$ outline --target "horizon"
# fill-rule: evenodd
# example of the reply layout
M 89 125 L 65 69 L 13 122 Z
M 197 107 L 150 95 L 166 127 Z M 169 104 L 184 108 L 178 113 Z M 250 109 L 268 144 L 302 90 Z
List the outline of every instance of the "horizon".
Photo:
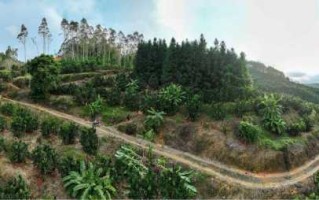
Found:
M 29 32 L 27 44 L 27 59 L 33 58 L 37 53 L 35 46 L 31 42 L 31 37 L 37 37 L 39 47 L 41 41 L 37 32 L 42 17 L 46 17 L 53 37 L 50 54 L 56 54 L 63 39 L 60 23 L 63 18 L 79 21 L 83 18 L 87 19 L 89 24 L 95 25 L 100 24 L 108 28 L 113 28 L 118 31 L 122 31 L 127 34 L 137 31 L 143 34 L 146 40 L 154 38 L 163 38 L 169 41 L 173 36 L 178 41 L 187 39 L 191 40 L 198 39 L 201 33 L 205 35 L 208 45 L 212 45 L 215 38 L 225 41 L 228 47 L 234 47 L 237 53 L 244 51 L 248 60 L 259 61 L 282 71 L 289 77 L 296 81 L 309 83 L 314 82 L 319 82 L 319 60 L 315 58 L 319 57 L 319 14 L 318 0 L 313 0 L 305 2 L 293 2 L 286 0 L 277 1 L 229 0 L 223 1 L 219 0 L 209 1 L 201 0 L 196 2 L 189 0 L 177 0 L 173 1 L 165 0 L 148 1 L 144 0 L 133 1 L 123 0 L 110 0 L 106 1 L 94 0 L 70 0 L 66 1 L 38 0 L 33 0 L 31 6 L 30 1 L 24 0 L 0 0 L 1 18 L 6 19 L 10 16 L 10 20 L 5 20 L 0 21 L 3 28 L 0 32 L 3 40 L 0 45 L 0 51 L 4 52 L 8 45 L 19 49 L 18 58 L 22 61 L 24 56 L 21 45 L 16 38 L 20 30 L 21 24 L 25 24 Z

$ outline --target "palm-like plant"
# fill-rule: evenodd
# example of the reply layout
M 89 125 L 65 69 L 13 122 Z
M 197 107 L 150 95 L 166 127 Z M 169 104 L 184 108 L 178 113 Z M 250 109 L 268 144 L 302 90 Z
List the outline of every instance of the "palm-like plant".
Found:
M 103 168 L 97 168 L 91 163 L 86 164 L 82 160 L 80 167 L 80 172 L 71 171 L 69 175 L 63 178 L 64 186 L 72 197 L 82 199 L 111 199 L 111 196 L 117 191 L 112 185 L 111 181 L 109 177 L 109 173 L 103 176 Z
M 182 103 L 185 97 L 185 92 L 183 91 L 181 86 L 174 84 L 170 84 L 170 85 L 160 90 L 159 95 L 160 100 L 162 109 L 166 112 L 170 114 L 174 114 L 177 112 L 178 108 Z
M 279 103 L 281 99 L 274 96 L 274 94 L 269 94 L 271 95 L 265 95 L 262 100 L 259 106 L 260 106 L 261 110 L 261 114 L 263 115 L 263 124 L 265 128 L 269 130 L 278 134 L 283 134 L 286 128 L 286 124 L 282 118 L 281 117 L 282 111 L 282 107 Z
M 97 98 L 94 102 L 93 101 L 90 105 L 89 103 L 90 115 L 93 120 L 96 116 L 97 115 L 101 112 L 103 99 L 102 99 L 99 94 Z
M 164 118 L 165 112 L 159 111 L 161 112 L 156 111 L 152 108 L 146 112 L 149 114 L 146 116 L 145 125 L 148 129 L 153 129 L 156 133 L 160 127 L 163 123 L 164 122 Z

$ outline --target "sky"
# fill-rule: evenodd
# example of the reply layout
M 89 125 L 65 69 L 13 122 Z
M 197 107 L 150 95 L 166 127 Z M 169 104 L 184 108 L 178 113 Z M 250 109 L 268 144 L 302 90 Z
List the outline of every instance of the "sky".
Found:
M 23 48 L 16 38 L 22 24 L 25 24 L 29 31 L 29 39 L 27 43 L 27 58 L 30 59 L 38 53 L 30 39 L 35 36 L 40 49 L 42 44 L 37 31 L 42 18 L 46 17 L 53 36 L 50 52 L 54 53 L 58 52 L 62 39 L 60 23 L 63 18 L 80 21 L 84 16 L 90 24 L 95 25 L 99 24 L 119 30 L 127 34 L 136 31 L 143 33 L 146 39 L 155 37 L 169 39 L 174 36 L 178 41 L 188 38 L 190 40 L 197 39 L 202 32 L 210 46 L 216 38 L 225 41 L 228 47 L 234 47 L 237 53 L 242 51 L 246 53 L 248 59 L 259 61 L 283 71 L 294 80 L 302 82 L 319 82 L 319 0 L 183 0 L 0 0 L 0 51 L 4 51 L 9 46 L 19 48 L 19 59 L 24 59 Z

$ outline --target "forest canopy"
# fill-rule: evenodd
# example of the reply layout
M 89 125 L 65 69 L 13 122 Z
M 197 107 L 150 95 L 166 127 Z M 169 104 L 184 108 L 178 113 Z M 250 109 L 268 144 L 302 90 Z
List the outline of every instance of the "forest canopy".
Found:
M 246 67 L 246 61 L 244 52 L 237 55 L 233 48 L 227 49 L 225 42 L 220 42 L 216 39 L 214 43 L 214 47 L 208 47 L 205 38 L 201 34 L 200 40 L 190 41 L 186 40 L 179 43 L 173 38 L 168 46 L 164 40 L 158 39 L 151 41 L 139 43 L 137 52 L 136 53 L 134 73 L 142 85 L 155 89 L 171 83 L 175 83 L 191 90 L 202 94 L 206 100 L 225 101 L 231 101 L 239 98 L 246 97 L 251 88 L 251 80 Z

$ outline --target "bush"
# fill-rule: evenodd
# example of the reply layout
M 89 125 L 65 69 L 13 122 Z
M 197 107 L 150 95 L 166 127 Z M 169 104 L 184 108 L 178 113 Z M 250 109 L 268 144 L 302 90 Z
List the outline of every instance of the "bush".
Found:
M 79 172 L 80 170 L 80 164 L 81 160 L 77 159 L 73 156 L 69 156 L 71 155 L 67 156 L 66 156 L 59 160 L 58 168 L 59 172 L 63 178 L 64 177 L 67 176 L 71 171 L 75 171 Z
M 3 151 L 7 150 L 6 149 L 5 139 L 4 138 L 0 136 L 0 153 Z
M 118 126 L 118 130 L 125 133 L 129 135 L 135 135 L 137 132 L 137 125 L 133 123 L 129 123 L 129 124 L 120 125 Z
M 240 122 L 238 135 L 240 139 L 244 140 L 246 142 L 251 143 L 256 142 L 258 138 L 262 131 L 257 125 L 254 125 L 248 122 L 243 121 L 241 122 Z
M 33 150 L 32 155 L 33 162 L 35 166 L 39 169 L 42 174 L 48 174 L 53 172 L 57 166 L 58 161 L 57 160 L 57 155 L 54 149 L 48 145 L 39 145 Z
M 31 196 L 31 192 L 29 187 L 25 180 L 23 179 L 21 175 L 19 175 L 16 177 L 11 179 L 6 183 L 2 192 L 0 191 L 0 199 L 29 199 Z
M 299 122 L 295 122 L 288 126 L 287 129 L 288 134 L 292 136 L 296 136 L 300 134 L 300 133 L 305 131 L 307 130 L 306 123 L 302 120 L 297 121 Z
M 121 92 L 119 88 L 115 87 L 111 89 L 107 94 L 106 103 L 111 106 L 116 106 L 121 104 Z
M 200 96 L 199 95 L 195 95 L 189 98 L 188 99 L 186 103 L 186 107 L 188 114 L 188 118 L 192 120 L 193 121 L 194 121 L 198 118 L 201 106 Z
M 7 116 L 12 116 L 14 115 L 17 108 L 17 106 L 11 103 L 5 103 L 1 105 L 0 109 L 1 113 Z
M 212 104 L 211 109 L 211 113 L 208 114 L 214 119 L 217 120 L 223 120 L 226 116 L 227 112 L 223 105 L 224 104 L 218 103 L 214 104 Z
M 147 111 L 153 108 L 154 109 L 159 109 L 159 103 L 158 94 L 156 92 L 152 92 L 146 91 L 144 95 L 141 100 L 141 110 L 145 113 L 147 113 Z
M 74 123 L 72 123 L 66 122 L 62 124 L 59 131 L 59 134 L 62 140 L 63 144 L 67 145 L 70 144 L 74 144 L 75 142 L 75 140 L 78 135 L 78 126 Z
M 155 131 L 154 133 L 153 129 L 151 129 L 147 131 L 143 134 L 143 138 L 146 140 L 151 141 L 149 142 L 154 142 L 155 136 Z
M 126 86 L 124 98 L 124 103 L 127 108 L 134 111 L 135 110 L 139 110 L 140 104 L 140 100 L 138 90 L 138 86 L 137 81 L 133 80 Z
M 2 132 L 6 129 L 7 125 L 6 119 L 2 116 L 0 116 L 0 132 Z
M 144 122 L 146 129 L 149 130 L 151 129 L 155 131 L 156 132 L 158 132 L 160 127 L 163 123 L 164 121 L 164 117 L 165 113 L 163 112 L 158 112 L 153 109 L 149 110 L 148 111 L 148 115 L 146 116 L 146 120 Z
M 34 131 L 38 129 L 39 121 L 38 123 L 38 118 L 34 115 L 28 110 L 20 108 L 19 108 L 13 118 L 11 125 L 11 129 L 13 133 L 16 137 L 20 137 L 23 133 L 29 133 Z
M 97 151 L 98 151 L 99 143 L 98 137 L 96 133 L 96 129 L 92 128 L 82 128 L 81 131 L 80 142 L 84 151 L 85 152 L 92 155 L 96 155 Z
M 185 96 L 185 92 L 182 90 L 181 86 L 173 84 L 170 84 L 170 85 L 166 87 L 161 89 L 159 93 L 159 98 L 161 110 L 162 110 L 168 114 L 170 115 L 174 115 L 178 110 L 180 105 L 182 105 Z
M 41 124 L 41 130 L 42 136 L 47 137 L 48 137 L 52 134 L 58 134 L 59 129 L 59 125 L 60 121 L 58 119 L 54 118 L 47 118 L 43 120 Z
M 25 161 L 28 156 L 29 156 L 28 145 L 25 143 L 21 141 L 16 141 L 11 145 L 10 154 L 10 158 L 11 162 L 18 163 L 26 162 Z

